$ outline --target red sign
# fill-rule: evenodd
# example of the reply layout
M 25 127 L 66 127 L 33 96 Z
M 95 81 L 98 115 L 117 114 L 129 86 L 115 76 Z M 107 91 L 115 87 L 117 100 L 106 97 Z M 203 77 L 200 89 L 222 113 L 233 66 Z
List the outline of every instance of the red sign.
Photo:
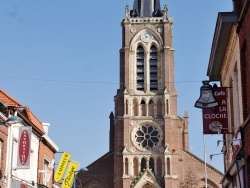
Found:
M 32 128 L 27 126 L 24 126 L 19 128 L 19 146 L 18 161 L 17 168 L 22 168 L 22 169 L 31 167 L 30 166 L 30 152 L 31 140 L 31 136 Z
M 228 132 L 228 124 L 227 105 L 227 92 L 225 87 L 214 87 L 213 90 L 213 94 L 216 101 L 220 104 L 214 108 L 204 108 L 202 109 L 203 119 L 203 133 L 206 134 L 227 134 Z

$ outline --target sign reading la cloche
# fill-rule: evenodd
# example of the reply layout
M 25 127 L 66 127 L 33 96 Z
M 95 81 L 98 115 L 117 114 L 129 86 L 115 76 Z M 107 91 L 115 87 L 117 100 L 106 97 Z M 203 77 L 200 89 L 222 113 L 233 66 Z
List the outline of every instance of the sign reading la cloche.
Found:
M 203 121 L 203 133 L 206 134 L 227 134 L 228 132 L 228 123 L 227 104 L 227 88 L 223 87 L 213 87 L 212 91 L 215 99 L 218 103 L 218 106 L 217 106 L 213 108 L 204 108 L 202 109 Z

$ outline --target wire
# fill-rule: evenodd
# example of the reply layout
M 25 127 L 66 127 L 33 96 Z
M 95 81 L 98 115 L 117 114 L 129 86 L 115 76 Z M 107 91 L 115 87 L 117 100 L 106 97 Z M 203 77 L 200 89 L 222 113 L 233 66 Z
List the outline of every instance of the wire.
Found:
M 63 80 L 49 79 L 37 78 L 25 77 L 9 76 L 0 76 L 0 77 L 5 78 L 9 78 L 23 80 L 39 81 L 50 82 L 67 83 L 85 84 L 120 84 L 116 82 L 113 82 L 97 81 L 96 82 L 92 81 L 94 82 L 86 81 L 81 81 L 67 80 Z M 202 80 L 185 80 L 187 81 L 182 81 L 170 82 L 173 83 L 191 83 L 202 82 Z
M 51 82 L 66 83 L 86 84 L 117 84 L 119 83 L 105 82 L 98 82 L 100 81 L 96 82 L 82 81 L 65 80 L 63 80 L 49 79 L 35 78 L 23 77 L 7 76 L 0 76 L 1 77 L 10 78 L 24 80 L 40 81 Z

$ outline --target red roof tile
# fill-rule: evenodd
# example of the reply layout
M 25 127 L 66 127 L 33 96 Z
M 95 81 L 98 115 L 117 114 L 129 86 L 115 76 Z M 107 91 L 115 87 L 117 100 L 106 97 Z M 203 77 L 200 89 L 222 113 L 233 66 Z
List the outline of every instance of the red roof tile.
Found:
M 14 99 L 9 95 L 7 93 L 0 89 L 0 101 L 4 103 L 7 106 L 23 106 L 23 105 Z M 28 107 L 24 107 L 26 114 L 27 119 L 38 129 L 42 132 L 44 133 L 43 125 L 42 124 L 31 111 Z M 25 112 L 23 111 L 19 111 L 23 114 Z
M 6 104 L 6 105 L 11 106 L 22 106 L 22 104 L 15 100 L 5 92 L 4 91 L 0 89 L 0 100 Z
M 26 107 L 25 110 L 29 121 L 33 124 L 41 131 L 44 133 L 44 131 L 43 127 L 42 122 L 40 122 L 36 116 L 32 113 L 28 107 Z

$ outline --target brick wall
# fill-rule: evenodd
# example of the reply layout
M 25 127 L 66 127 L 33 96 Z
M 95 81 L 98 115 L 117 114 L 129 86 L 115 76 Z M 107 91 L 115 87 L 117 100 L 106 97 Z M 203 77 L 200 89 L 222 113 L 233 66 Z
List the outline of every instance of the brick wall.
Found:
M 245 147 L 244 147 L 246 166 L 247 180 L 248 188 L 250 185 L 250 166 L 249 162 L 250 156 L 250 144 L 249 146 L 250 138 L 250 123 L 245 121 L 249 118 L 250 114 L 250 61 L 250 23 L 250 17 L 249 0 L 245 7 L 243 5 L 242 10 L 242 15 L 243 15 L 240 19 L 239 28 L 238 26 L 239 39 L 241 55 L 242 77 L 242 82 L 243 104 L 243 113 L 245 124 L 244 131 L 243 129 Z
M 6 179 L 7 176 L 6 171 L 6 164 L 7 160 L 6 162 L 7 146 L 7 142 L 8 128 L 7 126 L 1 125 L 0 128 L 0 140 L 2 144 L 1 143 L 1 148 L 0 165 L 1 174 L 0 181 L 0 185 L 1 187 L 5 187 Z
M 40 141 L 39 155 L 38 160 L 38 170 L 44 170 L 44 159 L 45 159 L 49 162 L 51 162 L 54 158 L 54 154 L 53 152 L 44 141 Z M 38 172 L 38 183 L 44 184 L 43 183 L 43 175 L 45 174 Z M 54 178 L 53 175 L 54 173 L 53 170 L 50 178 L 49 185 L 48 187 L 51 188 L 53 183 Z

